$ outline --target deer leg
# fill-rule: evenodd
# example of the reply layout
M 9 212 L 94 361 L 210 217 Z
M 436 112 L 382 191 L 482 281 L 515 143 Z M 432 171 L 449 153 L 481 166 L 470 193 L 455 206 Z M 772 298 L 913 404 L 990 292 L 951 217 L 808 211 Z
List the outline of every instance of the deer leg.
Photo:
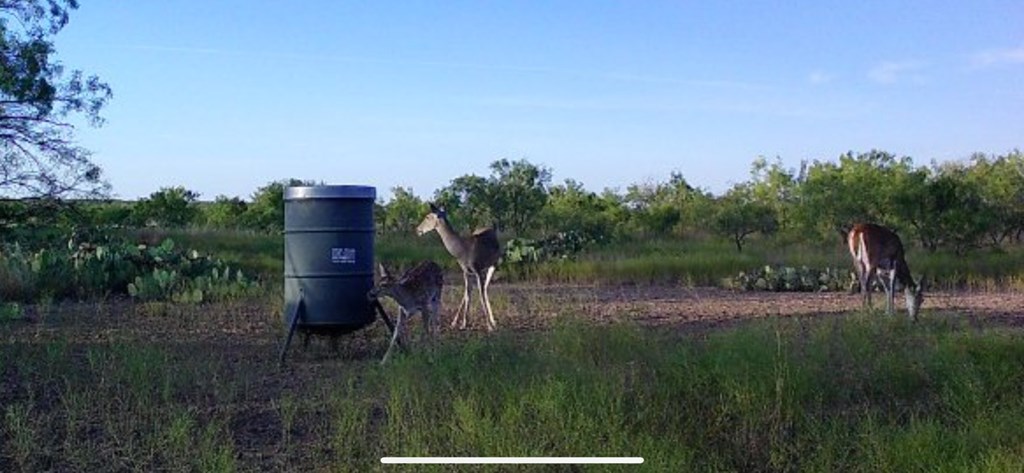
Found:
M 435 353 L 437 345 L 437 334 L 439 311 L 439 300 L 432 300 L 427 307 L 423 309 L 422 315 L 424 319 L 425 336 L 428 338 L 426 343 L 432 360 L 433 354 Z
M 405 310 L 400 308 L 397 317 L 397 319 L 392 337 L 388 348 L 381 362 L 382 365 L 385 364 L 389 356 L 397 341 L 402 329 L 402 323 L 405 316 Z
M 463 316 L 463 320 L 461 328 L 464 329 L 466 325 L 465 322 L 465 314 L 468 310 L 469 302 L 469 279 L 468 272 L 463 271 L 464 281 L 464 294 L 451 325 L 451 328 L 455 328 L 459 322 L 459 318 Z
M 420 316 L 422 320 L 423 328 L 423 333 L 420 338 L 421 342 L 428 340 L 430 336 L 430 313 L 428 312 L 428 308 L 425 307 L 420 309 Z
M 489 267 L 482 287 L 481 294 L 489 321 L 492 328 L 496 328 L 496 322 L 493 316 L 493 311 L 489 300 L 488 291 L 490 282 L 495 271 L 495 266 Z
M 471 304 L 471 297 L 473 286 L 470 284 L 468 274 L 466 276 L 466 294 L 463 301 L 463 306 L 462 317 L 460 326 L 460 330 L 466 330 L 468 321 L 468 316 L 471 310 L 470 308 Z
M 439 292 L 436 298 L 431 301 L 432 311 L 432 316 L 431 323 L 433 332 L 436 337 L 439 332 L 440 324 L 440 314 L 441 296 Z
M 881 285 L 885 295 L 885 303 L 886 307 L 885 310 L 887 314 L 889 311 L 889 300 L 888 293 L 889 295 L 889 290 L 887 286 L 888 280 L 888 276 L 882 274 L 879 268 L 876 272 L 876 281 Z
M 871 285 L 874 275 L 874 271 L 870 268 L 866 266 L 860 266 L 860 272 L 859 276 L 861 288 L 863 306 L 868 309 L 872 309 L 871 292 Z
M 894 296 L 896 288 L 895 286 L 896 280 L 896 271 L 894 266 L 889 272 L 889 279 L 887 289 L 887 314 L 893 314 L 895 309 L 894 304 Z
M 478 290 L 480 293 L 480 299 L 486 326 L 488 332 L 495 330 L 491 323 L 491 320 L 488 316 L 487 308 L 486 302 L 484 298 L 484 288 L 482 280 L 479 274 L 476 274 L 476 279 Z
M 887 314 L 891 314 L 891 291 L 892 289 L 890 285 L 891 273 L 883 275 L 880 270 L 876 270 L 879 274 L 877 275 L 877 279 L 879 283 L 882 287 L 884 291 L 885 295 L 885 310 Z

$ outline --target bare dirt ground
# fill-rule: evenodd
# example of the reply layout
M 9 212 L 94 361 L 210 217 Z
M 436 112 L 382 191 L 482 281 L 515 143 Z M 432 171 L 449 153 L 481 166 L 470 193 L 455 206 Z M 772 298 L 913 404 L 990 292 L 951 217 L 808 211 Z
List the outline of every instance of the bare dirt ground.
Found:
M 763 317 L 826 316 L 858 310 L 861 306 L 860 295 L 843 293 L 800 293 L 744 292 L 713 288 L 691 288 L 660 285 L 584 286 L 570 285 L 507 284 L 492 287 L 491 298 L 499 330 L 529 331 L 543 329 L 563 318 L 583 318 L 597 324 L 631 321 L 643 326 L 688 328 L 710 327 Z M 257 345 L 276 344 L 282 340 L 284 328 L 279 301 L 254 300 L 201 306 L 166 304 L 137 304 L 126 301 L 99 303 L 78 303 L 26 308 L 24 320 L 2 322 L 0 340 L 48 339 L 67 334 L 75 342 L 100 343 L 122 340 L 165 342 L 214 342 L 226 345 Z M 959 292 L 947 291 L 926 293 L 922 317 L 935 313 L 956 313 L 980 324 L 1024 326 L 1024 292 Z M 467 336 L 484 331 L 483 312 L 475 293 L 472 300 L 468 331 L 463 333 L 447 327 L 462 295 L 462 288 L 448 286 L 445 291 L 442 309 L 442 335 Z M 340 337 L 341 344 L 350 347 L 364 343 L 386 347 L 386 329 L 379 322 L 366 329 Z M 896 297 L 897 314 L 905 316 L 902 294 Z M 884 294 L 873 295 L 874 307 L 884 308 Z M 419 331 L 420 320 L 413 320 L 412 329 Z M 292 345 L 301 346 L 302 338 L 297 336 Z M 396 307 L 386 304 L 393 317 Z M 376 348 L 364 347 L 373 353 Z
M 745 292 L 713 288 L 692 288 L 664 286 L 563 286 L 510 285 L 500 289 L 503 294 L 491 297 L 507 304 L 506 324 L 522 327 L 545 323 L 560 316 L 578 314 L 597 322 L 630 320 L 644 325 L 667 326 L 703 325 L 766 317 L 807 316 L 837 314 L 858 310 L 862 304 L 860 295 L 843 293 Z M 1024 325 L 1024 294 L 1017 292 L 947 292 L 927 293 L 923 304 L 924 318 L 930 312 L 951 312 L 969 316 L 972 320 L 1001 324 Z M 874 307 L 884 309 L 884 294 L 873 294 Z M 896 298 L 896 308 L 905 316 L 903 297 L 900 293 Z M 452 307 L 456 300 L 452 300 L 447 307 Z

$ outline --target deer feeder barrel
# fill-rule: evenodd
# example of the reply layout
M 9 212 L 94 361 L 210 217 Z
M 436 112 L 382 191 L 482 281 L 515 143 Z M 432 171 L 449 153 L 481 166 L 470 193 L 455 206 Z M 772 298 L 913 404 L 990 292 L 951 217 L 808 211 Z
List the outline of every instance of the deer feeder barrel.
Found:
M 376 191 L 373 186 L 305 186 L 287 187 L 284 192 L 285 304 L 284 316 L 287 320 L 298 307 L 297 328 L 307 331 L 337 332 L 344 333 L 362 328 L 375 320 L 373 309 L 367 298 L 367 292 L 373 287 L 374 237 L 375 228 L 373 214 Z

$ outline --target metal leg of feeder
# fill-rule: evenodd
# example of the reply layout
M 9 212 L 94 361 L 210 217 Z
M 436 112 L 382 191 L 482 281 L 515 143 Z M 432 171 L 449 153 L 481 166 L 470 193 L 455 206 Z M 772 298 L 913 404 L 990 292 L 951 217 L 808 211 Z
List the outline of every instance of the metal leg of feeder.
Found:
M 385 324 L 388 328 L 390 333 L 394 335 L 396 328 L 392 321 L 391 321 L 379 299 L 374 299 L 372 303 L 374 306 L 377 312 L 381 317 Z M 407 350 L 407 348 L 402 341 L 402 337 L 400 335 L 397 340 L 397 343 L 402 350 Z
M 299 300 L 296 304 L 292 314 L 289 330 L 285 341 L 282 347 L 279 359 L 281 364 L 283 365 L 286 357 L 286 353 L 291 341 L 298 324 L 298 321 L 300 317 L 300 311 L 303 304 L 303 299 L 300 289 L 300 296 Z

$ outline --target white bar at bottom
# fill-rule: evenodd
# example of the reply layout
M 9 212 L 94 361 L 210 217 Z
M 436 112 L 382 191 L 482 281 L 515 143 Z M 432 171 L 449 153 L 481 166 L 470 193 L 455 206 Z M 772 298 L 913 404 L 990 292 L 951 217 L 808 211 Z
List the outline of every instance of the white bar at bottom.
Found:
M 381 457 L 381 464 L 642 464 L 644 460 L 642 457 Z

